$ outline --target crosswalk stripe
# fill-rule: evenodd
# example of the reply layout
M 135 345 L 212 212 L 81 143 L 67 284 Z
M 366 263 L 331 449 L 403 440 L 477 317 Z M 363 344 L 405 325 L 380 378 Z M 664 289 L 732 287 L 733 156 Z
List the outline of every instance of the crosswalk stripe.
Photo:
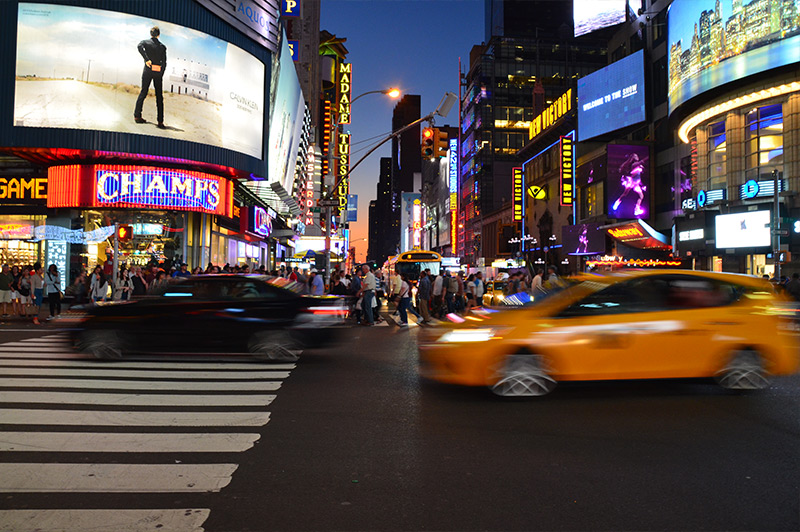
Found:
M 230 483 L 232 474 L 238 468 L 238 464 L 95 464 L 61 463 L 0 463 L 0 492 L 7 493 L 57 492 L 110 493 L 218 492 Z
M 254 433 L 107 433 L 85 432 L 2 432 L 0 439 L 0 452 L 101 452 L 120 453 L 203 452 L 242 452 L 253 447 L 254 442 L 260 438 L 260 434 Z
M 9 352 L 26 353 L 52 353 L 75 352 L 70 346 L 66 345 L 61 346 L 49 344 L 39 346 L 35 345 L 17 345 L 17 346 L 6 344 L 0 344 L 0 352 L 9 353 Z
M 66 377 L 70 376 L 83 377 L 116 377 L 166 379 L 200 379 L 233 380 L 272 379 L 283 379 L 288 377 L 288 372 L 262 371 L 249 371 L 227 372 L 223 375 L 219 372 L 208 372 L 196 371 L 192 372 L 180 371 L 142 370 L 124 369 L 120 370 L 110 369 L 50 368 L 40 368 L 0 367 L 0 375 L 5 376 L 23 375 L 32 376 L 39 375 L 57 377 Z
M 87 426 L 125 426 L 226 427 L 263 426 L 269 422 L 270 412 L 194 412 L 102 411 L 74 410 L 0 409 L 0 424 L 41 426 L 46 425 Z
M 237 391 L 241 392 L 260 391 L 274 391 L 280 388 L 280 382 L 274 381 L 250 381 L 216 382 L 191 381 L 183 382 L 176 381 L 108 380 L 84 379 L 30 378 L 12 377 L 0 382 L 0 389 L 7 387 L 12 388 L 66 388 L 89 389 L 126 390 L 159 391 Z
M 161 406 L 165 407 L 176 406 L 221 407 L 250 407 L 267 406 L 275 399 L 275 395 L 258 394 L 254 395 L 229 395 L 225 394 L 213 395 L 146 394 L 75 392 L 52 392 L 4 391 L 0 396 L 0 402 L 7 403 L 99 405 L 124 406 Z
M 17 532 L 24 530 L 43 532 L 80 532 L 106 530 L 118 532 L 155 532 L 159 531 L 182 532 L 203 532 L 202 524 L 209 518 L 210 509 L 156 509 L 146 510 L 136 509 L 132 510 L 118 509 L 92 509 L 40 510 L 0 510 L 0 532 Z
M 158 369 L 167 370 L 171 369 L 190 370 L 211 370 L 220 371 L 219 375 L 224 377 L 225 371 L 242 370 L 263 370 L 288 371 L 296 368 L 296 364 L 267 364 L 258 362 L 248 363 L 201 363 L 154 361 L 127 362 L 113 361 L 99 361 L 94 359 L 72 360 L 49 360 L 31 359 L 24 357 L 15 357 L 17 358 L 0 359 L 0 367 L 23 366 L 39 366 L 51 368 L 64 367 L 78 367 L 96 369 Z M 186 375 L 192 375 L 188 371 Z

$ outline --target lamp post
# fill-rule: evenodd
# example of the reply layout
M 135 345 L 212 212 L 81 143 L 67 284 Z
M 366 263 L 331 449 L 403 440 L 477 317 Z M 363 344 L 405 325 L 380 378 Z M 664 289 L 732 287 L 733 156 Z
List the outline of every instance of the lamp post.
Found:
M 323 214 L 325 222 L 325 258 L 324 262 L 326 282 L 329 284 L 331 279 L 330 264 L 331 232 L 331 224 L 333 200 L 331 196 L 343 179 L 348 176 L 353 167 L 351 166 L 346 174 L 338 179 L 333 179 L 334 183 L 328 191 L 323 190 L 323 194 L 320 202 L 323 209 Z M 384 89 L 369 91 L 363 93 L 350 100 L 350 106 L 364 96 L 371 94 L 384 94 L 394 98 L 398 98 L 402 92 L 396 88 Z M 329 148 L 328 153 L 329 164 L 328 167 L 330 172 L 333 172 L 333 150 Z M 338 121 L 331 126 L 331 139 L 335 138 L 334 133 L 338 131 L 339 125 Z
M 774 270 L 774 279 L 780 284 L 781 267 L 780 260 L 780 224 L 781 220 L 780 215 L 780 205 L 779 194 L 780 190 L 779 173 L 778 169 L 774 169 L 772 173 L 774 189 L 773 222 L 772 227 L 773 248 Z

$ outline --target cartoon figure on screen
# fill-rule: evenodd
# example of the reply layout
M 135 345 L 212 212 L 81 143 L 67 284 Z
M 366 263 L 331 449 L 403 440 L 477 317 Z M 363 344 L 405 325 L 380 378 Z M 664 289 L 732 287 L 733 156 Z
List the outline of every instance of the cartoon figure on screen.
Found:
M 584 225 L 578 239 L 579 243 L 576 250 L 576 254 L 586 254 L 588 251 L 588 226 Z
M 647 157 L 640 159 L 636 153 L 631 153 L 620 167 L 620 175 L 621 183 L 624 189 L 622 193 L 612 206 L 612 211 L 616 212 L 619 208 L 623 200 L 633 191 L 638 195 L 634 210 L 634 216 L 644 215 L 644 211 L 641 206 L 646 188 L 642 183 L 642 175 Z

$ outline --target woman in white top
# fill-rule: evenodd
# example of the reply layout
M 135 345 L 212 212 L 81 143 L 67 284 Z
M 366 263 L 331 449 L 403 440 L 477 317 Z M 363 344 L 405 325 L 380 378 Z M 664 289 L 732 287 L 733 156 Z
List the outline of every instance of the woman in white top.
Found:
M 113 295 L 114 300 L 120 300 L 125 301 L 130 300 L 133 289 L 133 284 L 128 270 L 123 268 L 120 272 L 115 283 L 114 296 Z
M 102 271 L 96 271 L 92 278 L 90 296 L 92 301 L 97 302 L 102 301 L 106 301 L 109 287 L 109 284 Z
M 48 320 L 60 317 L 61 307 L 61 299 L 62 295 L 61 288 L 61 282 L 58 270 L 55 264 L 51 264 L 49 267 L 47 272 L 44 277 L 44 293 L 48 300 L 50 308 L 50 313 Z

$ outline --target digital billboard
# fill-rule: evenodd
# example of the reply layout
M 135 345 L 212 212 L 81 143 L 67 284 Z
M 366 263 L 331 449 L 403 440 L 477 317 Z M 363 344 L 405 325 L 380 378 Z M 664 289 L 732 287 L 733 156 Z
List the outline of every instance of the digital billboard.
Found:
M 589 223 L 562 227 L 562 242 L 563 248 L 566 254 L 576 256 L 606 254 L 606 246 L 605 231 L 599 230 L 599 224 L 595 223 Z
M 580 187 L 585 187 L 600 182 L 604 182 L 606 178 L 606 157 L 604 156 L 596 158 L 579 166 L 576 171 L 576 185 Z
M 669 57 L 668 64 L 668 91 L 670 112 L 686 101 L 710 89 L 750 75 L 800 61 L 800 0 L 757 0 L 746 2 L 739 0 L 674 0 L 668 12 Z
M 607 148 L 607 183 L 606 187 L 607 211 L 609 217 L 619 219 L 647 219 L 650 211 L 649 191 L 650 169 L 649 145 L 629 145 L 609 144 Z
M 716 247 L 720 249 L 725 248 L 756 247 L 771 246 L 771 211 L 765 210 L 722 215 L 715 216 L 715 233 Z
M 644 51 L 640 50 L 600 70 L 578 80 L 578 140 L 583 141 L 599 135 L 625 127 L 645 120 Z
M 159 20 L 104 10 L 49 4 L 20 3 L 18 7 L 16 71 L 13 126 L 107 131 L 155 136 L 216 146 L 262 159 L 265 106 L 265 68 L 263 63 L 247 52 L 222 40 L 188 28 Z M 155 39 L 150 35 L 153 27 L 159 28 Z
M 576 37 L 610 26 L 625 22 L 626 18 L 626 0 L 573 0 L 574 37 Z

